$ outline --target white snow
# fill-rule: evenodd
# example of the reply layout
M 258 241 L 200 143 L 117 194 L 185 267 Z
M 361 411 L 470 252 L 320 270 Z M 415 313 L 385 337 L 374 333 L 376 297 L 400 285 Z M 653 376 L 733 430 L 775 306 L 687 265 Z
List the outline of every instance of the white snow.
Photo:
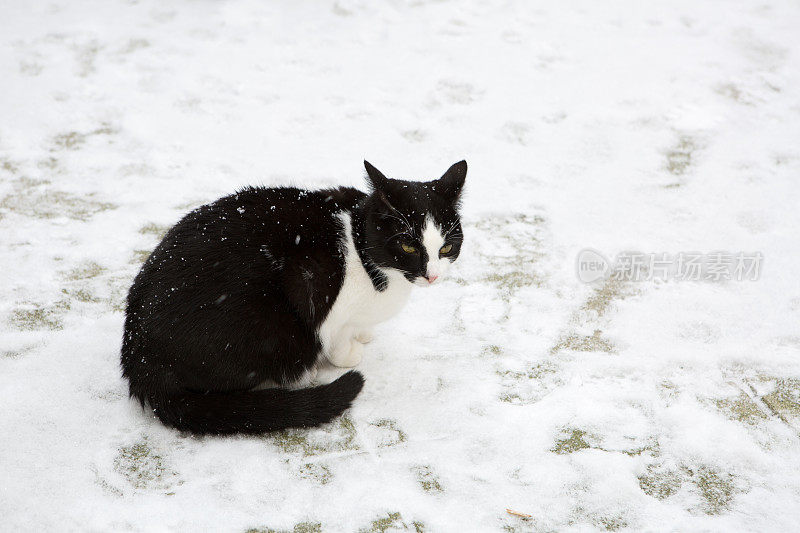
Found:
M 0 527 L 8 531 L 297 530 L 549 531 L 554 530 L 787 531 L 800 524 L 800 213 L 800 6 L 795 2 L 536 2 L 424 1 L 206 2 L 5 0 L 0 7 Z M 138 268 L 163 231 L 190 209 L 249 184 L 364 187 L 361 161 L 366 157 L 389 176 L 433 179 L 462 157 L 470 163 L 464 209 L 466 240 L 462 255 L 441 285 L 415 290 L 402 316 L 380 327 L 359 368 L 366 377 L 366 387 L 346 417 L 324 428 L 255 438 L 195 438 L 164 428 L 129 400 L 118 366 L 124 295 Z M 573 260 L 587 246 L 609 255 L 626 250 L 649 252 L 762 252 L 765 261 L 758 281 L 581 284 Z M 532 515 L 528 520 L 506 513 L 507 508 Z

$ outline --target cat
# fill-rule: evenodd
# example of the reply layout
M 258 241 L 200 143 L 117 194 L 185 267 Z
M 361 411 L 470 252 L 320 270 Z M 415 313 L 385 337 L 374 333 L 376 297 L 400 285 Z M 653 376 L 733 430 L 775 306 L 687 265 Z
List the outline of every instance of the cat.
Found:
M 150 407 L 163 424 L 196 434 L 254 434 L 294 427 L 311 427 L 328 422 L 348 408 L 365 383 L 360 372 L 349 371 L 331 383 L 307 388 L 323 357 L 338 367 L 354 367 L 361 361 L 364 345 L 372 339 L 372 327 L 398 313 L 406 302 L 413 285 L 428 286 L 439 282 L 452 262 L 458 258 L 463 239 L 459 210 L 467 169 L 465 160 L 455 164 L 437 180 L 422 182 L 389 179 L 365 160 L 369 194 L 350 187 L 310 190 L 288 187 L 250 187 L 191 211 L 169 231 L 142 266 L 128 293 L 121 357 L 122 373 L 129 383 L 130 395 Z M 256 389 L 267 380 L 285 387 Z

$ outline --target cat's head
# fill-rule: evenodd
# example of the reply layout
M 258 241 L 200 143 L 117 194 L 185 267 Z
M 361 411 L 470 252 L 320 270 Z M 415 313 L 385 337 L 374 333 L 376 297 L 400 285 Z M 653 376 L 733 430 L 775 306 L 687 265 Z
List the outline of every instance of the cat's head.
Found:
M 366 202 L 364 231 L 366 251 L 373 263 L 382 268 L 391 268 L 402 272 L 407 280 L 419 286 L 428 286 L 441 280 L 448 268 L 459 256 L 463 238 L 458 209 L 468 165 L 464 160 L 454 164 L 438 179 L 426 182 L 407 181 L 388 178 L 368 162 L 364 161 L 367 177 L 372 191 Z

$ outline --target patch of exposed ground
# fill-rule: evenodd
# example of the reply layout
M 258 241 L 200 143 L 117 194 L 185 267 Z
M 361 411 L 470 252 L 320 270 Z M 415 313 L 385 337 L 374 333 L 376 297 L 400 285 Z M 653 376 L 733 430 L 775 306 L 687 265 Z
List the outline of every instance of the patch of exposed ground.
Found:
M 485 268 L 486 273 L 476 281 L 492 284 L 506 302 L 520 289 L 531 286 L 542 287 L 546 281 L 546 275 L 536 265 L 544 255 L 544 247 L 543 243 L 545 219 L 540 215 L 520 214 L 493 217 L 483 217 L 471 227 L 465 228 L 465 233 L 472 231 L 478 235 L 471 237 L 477 242 L 492 243 L 484 248 L 479 245 L 476 249 L 480 264 Z
M 555 354 L 563 350 L 568 350 L 584 352 L 598 352 L 615 353 L 614 345 L 609 341 L 603 338 L 601 330 L 595 330 L 592 335 L 581 335 L 574 333 L 565 334 L 551 349 L 551 354 Z
M 151 250 L 135 249 L 131 258 L 130 263 L 140 265 L 144 263 L 147 260 L 151 253 Z
M 788 420 L 800 417 L 800 379 L 786 378 L 773 378 L 768 380 L 774 383 L 774 388 L 771 392 L 761 397 L 764 402 L 774 413 L 780 414 L 786 420 Z
M 417 533 L 422 533 L 426 530 L 423 522 L 414 521 L 409 524 L 404 521 L 400 512 L 389 512 L 372 520 L 369 526 L 359 529 L 358 533 L 385 533 L 391 531 L 414 531 Z
M 246 533 L 322 533 L 323 531 L 322 524 L 318 522 L 309 522 L 302 522 L 295 525 L 291 530 L 267 528 L 251 528 L 246 530 Z
M 400 428 L 395 420 L 389 419 L 380 419 L 373 422 L 363 429 L 363 435 L 380 448 L 393 446 L 407 442 L 407 434 Z
M 322 485 L 326 484 L 332 480 L 333 475 L 329 467 L 316 463 L 306 463 L 300 467 L 298 474 L 301 478 L 314 481 Z
M 685 488 L 696 494 L 700 500 L 697 510 L 709 515 L 715 515 L 720 514 L 728 510 L 736 493 L 741 491 L 737 486 L 737 480 L 732 474 L 720 471 L 707 466 L 682 466 L 675 468 L 668 468 L 658 464 L 651 464 L 644 475 L 639 476 L 639 485 L 643 492 L 657 499 L 666 499 Z
M 556 441 L 551 451 L 554 453 L 563 455 L 573 453 L 583 449 L 587 449 L 591 447 L 589 443 L 586 439 L 587 433 L 580 429 L 572 428 L 567 430 L 565 434 Z
M 594 289 L 592 293 L 571 319 L 572 328 L 561 334 L 550 350 L 551 355 L 557 354 L 564 350 L 568 350 L 580 352 L 596 352 L 615 353 L 616 350 L 612 342 L 602 337 L 602 330 L 596 327 L 604 318 L 615 301 L 625 298 L 634 293 L 629 283 L 612 277 L 605 280 L 602 285 Z M 592 326 L 596 328 L 591 335 L 585 335 L 576 331 L 577 327 L 584 329 Z
M 106 271 L 106 268 L 93 261 L 88 261 L 77 267 L 76 267 L 66 274 L 65 279 L 72 281 L 85 280 L 97 277 Z
M 146 224 L 139 229 L 139 233 L 147 235 L 152 235 L 156 236 L 159 240 L 163 238 L 166 233 L 170 228 L 167 226 L 160 225 L 151 222 Z
M 554 444 L 550 451 L 560 455 L 567 455 L 585 449 L 590 449 L 597 450 L 609 453 L 618 453 L 630 456 L 639 456 L 644 454 L 657 455 L 659 451 L 659 445 L 656 438 L 652 437 L 645 439 L 638 439 L 629 438 L 627 445 L 612 448 L 601 444 L 601 438 L 584 430 L 579 428 L 568 427 L 562 429 L 560 436 L 556 439 Z
M 750 424 L 755 424 L 769 417 L 762 410 L 746 393 L 742 392 L 738 396 L 719 399 L 712 399 L 712 403 L 729 418 L 733 420 Z
M 86 221 L 98 213 L 116 208 L 116 204 L 96 200 L 93 194 L 78 196 L 62 191 L 52 190 L 47 180 L 35 180 L 24 177 L 20 177 L 13 182 L 13 188 L 12 192 L 0 200 L 0 210 L 5 210 L 32 218 L 49 219 L 65 217 L 77 220 Z
M 38 330 L 59 330 L 63 328 L 62 318 L 70 308 L 69 300 L 61 300 L 55 303 L 47 305 L 31 303 L 24 303 L 12 311 L 10 319 L 10 324 L 21 330 L 35 331 Z
M 426 492 L 431 493 L 442 493 L 444 490 L 437 475 L 432 470 L 430 466 L 426 465 L 423 465 L 414 467 L 413 472 L 414 471 L 417 481 L 422 489 Z
M 115 135 L 119 131 L 107 123 L 102 123 L 100 127 L 84 133 L 72 131 L 59 134 L 53 137 L 52 142 L 54 150 L 77 150 L 81 148 L 90 137 L 101 135 Z
M 163 457 L 150 446 L 146 438 L 132 444 L 120 447 L 117 456 L 114 461 L 114 469 L 125 477 L 132 486 L 137 489 L 164 489 L 174 484 L 177 473 L 168 468 Z
M 496 374 L 501 377 L 501 384 L 503 391 L 500 395 L 500 401 L 517 405 L 534 404 L 563 383 L 558 373 L 559 368 L 553 361 L 545 361 L 531 366 L 524 370 L 497 370 Z
M 698 148 L 696 140 L 688 135 L 680 135 L 676 144 L 666 152 L 666 170 L 671 174 L 675 176 L 681 176 L 685 174 L 693 163 L 693 159 Z
M 321 428 L 313 429 L 289 429 L 274 433 L 265 435 L 264 440 L 281 449 L 282 452 L 305 457 L 337 452 L 358 450 L 356 429 L 351 419 L 346 415 Z

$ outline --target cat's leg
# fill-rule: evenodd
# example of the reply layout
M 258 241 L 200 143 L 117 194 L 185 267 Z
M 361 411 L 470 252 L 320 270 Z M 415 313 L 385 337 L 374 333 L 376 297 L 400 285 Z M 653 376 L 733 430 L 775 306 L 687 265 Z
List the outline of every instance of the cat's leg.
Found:
M 293 382 L 289 384 L 287 388 L 294 390 L 295 389 L 301 389 L 309 387 L 316 380 L 318 373 L 319 369 L 317 365 L 314 365 L 306 370 L 300 378 Z
M 334 339 L 328 354 L 329 361 L 334 365 L 340 367 L 353 367 L 359 364 L 362 358 L 364 346 L 359 342 L 353 341 L 353 329 L 345 326 Z
M 374 336 L 373 332 L 371 328 L 363 328 L 365 329 L 360 329 L 356 331 L 354 338 L 358 342 L 364 344 L 370 343 L 374 340 Z

